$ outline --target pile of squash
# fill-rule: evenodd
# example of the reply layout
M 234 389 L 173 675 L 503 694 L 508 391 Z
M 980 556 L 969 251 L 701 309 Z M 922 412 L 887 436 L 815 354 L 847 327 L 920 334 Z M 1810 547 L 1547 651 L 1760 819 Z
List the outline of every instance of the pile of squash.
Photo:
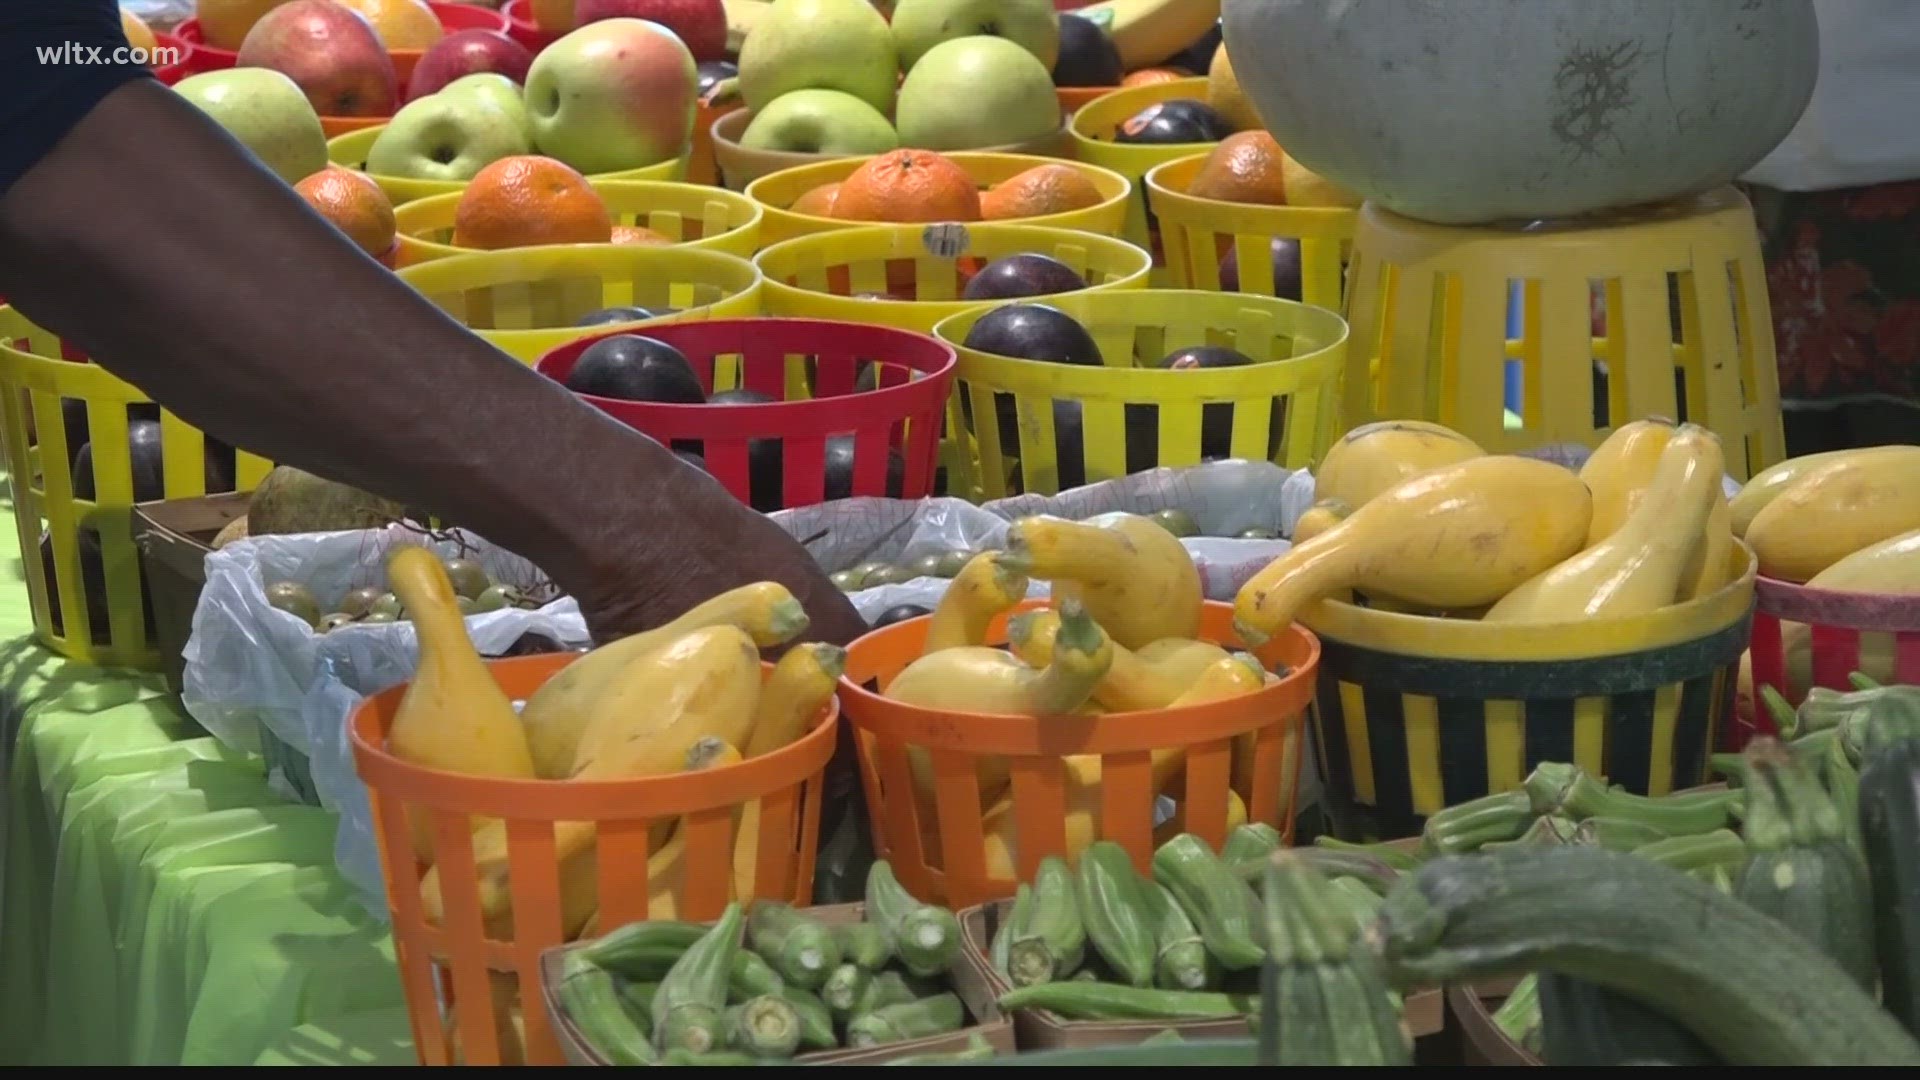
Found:
M 718 768 L 778 750 L 805 735 L 833 692 L 844 666 L 844 649 L 811 642 L 793 647 L 764 678 L 759 650 L 789 643 L 809 624 L 800 603 L 777 582 L 756 583 L 722 594 L 658 629 L 624 638 L 579 657 L 533 693 L 518 714 L 468 639 L 444 566 L 424 548 L 403 547 L 388 562 L 389 582 L 412 617 L 420 641 L 420 663 L 390 726 L 387 749 L 402 760 L 426 768 L 473 776 L 567 782 L 631 779 Z M 569 940 L 588 932 L 597 906 L 597 846 L 592 822 L 561 822 L 555 828 L 564 931 Z M 500 819 L 475 819 L 473 841 L 481 908 L 490 937 L 513 935 L 507 827 Z M 650 918 L 676 919 L 687 859 L 686 841 L 676 819 L 653 825 L 648 870 Z M 733 855 L 733 889 L 742 899 L 752 893 L 758 836 L 758 803 L 741 807 Z M 414 851 L 430 867 L 435 855 L 429 816 L 409 808 Z M 430 921 L 441 921 L 445 909 L 437 866 L 421 882 L 423 906 Z

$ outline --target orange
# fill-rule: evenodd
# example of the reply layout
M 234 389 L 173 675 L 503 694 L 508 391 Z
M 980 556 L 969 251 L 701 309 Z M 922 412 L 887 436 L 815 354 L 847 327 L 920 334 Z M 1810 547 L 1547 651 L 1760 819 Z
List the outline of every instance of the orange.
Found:
M 954 161 L 930 150 L 901 149 L 868 160 L 842 183 L 834 200 L 833 217 L 846 220 L 905 223 L 981 220 L 981 200 L 976 182 Z
M 574 29 L 574 0 L 530 0 L 531 16 L 536 26 L 543 32 L 556 35 L 565 33 Z
M 1263 130 L 1235 133 L 1215 147 L 1190 185 L 1187 193 L 1196 197 L 1239 203 L 1271 205 L 1284 205 L 1287 201 L 1284 161 L 1284 154 L 1272 135 Z
M 424 0 L 334 0 L 366 17 L 388 50 L 422 50 L 440 40 L 445 34 L 438 18 Z
M 140 17 L 129 10 L 122 8 L 120 12 L 124 34 L 130 47 L 141 50 L 149 57 L 158 44 L 150 27 Z
M 828 183 L 810 189 L 795 200 L 789 209 L 791 213 L 822 217 L 831 217 L 834 213 L 834 204 L 841 186 L 839 183 Z
M 394 210 L 389 198 L 379 186 L 364 174 L 330 165 L 299 182 L 294 189 L 315 210 L 338 228 L 362 250 L 375 257 L 383 256 L 393 247 L 396 237 Z
M 1010 178 L 986 192 L 981 199 L 982 214 L 986 220 L 1002 220 L 1062 213 L 1098 205 L 1103 200 L 1100 191 L 1085 173 L 1069 165 L 1050 164 L 1035 167 Z
M 1121 83 L 1121 87 L 1133 87 L 1158 84 L 1183 80 L 1190 77 L 1187 73 L 1169 68 L 1148 68 L 1135 71 L 1125 76 Z
M 669 237 L 649 228 L 641 226 L 613 225 L 610 238 L 612 243 L 646 246 L 670 245 L 676 242 Z
M 252 27 L 268 12 L 290 0 L 197 0 L 196 13 L 203 38 L 208 45 L 225 50 L 237 50 Z
M 612 222 L 605 204 L 580 173 L 559 161 L 539 156 L 514 156 L 501 159 L 482 169 L 467 186 L 455 209 L 454 246 L 489 250 L 533 245 L 611 242 Z

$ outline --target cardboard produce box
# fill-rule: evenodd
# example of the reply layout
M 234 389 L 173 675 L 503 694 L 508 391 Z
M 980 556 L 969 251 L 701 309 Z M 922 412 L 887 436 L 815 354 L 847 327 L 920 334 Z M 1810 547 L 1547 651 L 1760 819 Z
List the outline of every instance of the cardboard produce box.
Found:
M 1185 1039 L 1245 1039 L 1251 1035 L 1246 1017 L 1199 1020 L 1157 1020 L 1072 1021 L 1046 1010 L 1015 1010 L 1011 1016 L 1017 1040 L 1023 1050 L 1078 1049 L 1137 1044 L 1169 1028 Z M 995 998 L 1013 988 L 992 966 L 989 956 L 991 939 L 1012 901 L 999 901 L 967 909 L 958 915 L 962 930 L 963 961 L 975 970 L 971 980 L 989 985 Z M 1415 1038 L 1435 1034 L 1444 1029 L 1445 1009 L 1440 990 L 1423 990 L 1406 996 L 1404 1013 L 1407 1025 Z
M 1013 1026 L 996 1005 L 998 993 L 965 958 L 965 942 L 948 975 L 953 988 L 974 1023 L 951 1033 L 867 1048 L 824 1050 L 797 1055 L 791 1063 L 801 1065 L 878 1065 L 901 1057 L 958 1052 L 968 1048 L 975 1034 L 982 1036 L 998 1055 L 1012 1055 L 1016 1046 Z M 558 1002 L 557 989 L 566 953 L 582 947 L 584 943 L 575 943 L 548 950 L 541 959 L 541 996 L 562 1050 L 570 1065 L 591 1066 L 611 1064 L 588 1043 Z M 864 903 L 804 908 L 805 913 L 828 925 L 855 923 L 864 919 Z

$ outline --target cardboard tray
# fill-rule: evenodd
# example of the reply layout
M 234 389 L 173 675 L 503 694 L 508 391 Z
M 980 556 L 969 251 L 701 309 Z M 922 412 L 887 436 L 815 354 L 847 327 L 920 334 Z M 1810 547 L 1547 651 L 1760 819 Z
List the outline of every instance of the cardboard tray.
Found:
M 183 650 L 190 636 L 193 616 L 205 581 L 204 557 L 212 550 L 211 541 L 228 524 L 247 513 L 249 495 L 228 493 L 186 499 L 143 503 L 133 507 L 132 533 L 140 552 L 142 575 L 153 608 L 155 637 L 168 688 L 175 694 L 181 692 L 184 667 Z
M 1016 1010 L 1011 1014 L 1016 1036 L 1022 1050 L 1071 1049 L 1135 1045 L 1169 1028 L 1186 1040 L 1250 1038 L 1247 1019 L 1072 1021 L 1046 1010 Z M 1011 901 L 997 901 L 960 911 L 963 961 L 974 969 L 973 979 L 992 987 L 995 997 L 1012 989 L 1010 985 L 991 965 L 988 949 L 1000 917 L 1011 905 Z M 1415 1039 L 1442 1031 L 1446 1015 L 1440 990 L 1419 991 L 1405 997 L 1405 1020 Z
M 795 1056 L 792 1065 L 877 1065 L 905 1056 L 955 1052 L 967 1049 L 974 1035 L 981 1035 L 998 1055 L 1012 1055 L 1016 1049 L 1014 1027 L 995 1004 L 999 992 L 983 981 L 973 966 L 966 963 L 964 942 L 961 957 L 949 972 L 953 988 L 976 1023 L 947 1034 L 869 1048 L 816 1051 Z M 589 1045 L 559 1004 L 556 993 L 565 955 L 583 945 L 575 943 L 547 950 L 541 958 L 541 996 L 564 1055 L 571 1066 L 594 1066 L 611 1064 Z M 857 922 L 864 917 L 864 904 L 856 903 L 806 908 L 805 912 L 829 926 Z
M 1507 979 L 1496 982 L 1487 982 L 1470 985 L 1451 985 L 1446 989 L 1447 1009 L 1459 1024 L 1463 1037 L 1461 1050 L 1466 1064 L 1498 1066 L 1540 1066 L 1545 1063 L 1525 1047 L 1511 1040 L 1493 1020 L 1493 1015 L 1518 980 Z

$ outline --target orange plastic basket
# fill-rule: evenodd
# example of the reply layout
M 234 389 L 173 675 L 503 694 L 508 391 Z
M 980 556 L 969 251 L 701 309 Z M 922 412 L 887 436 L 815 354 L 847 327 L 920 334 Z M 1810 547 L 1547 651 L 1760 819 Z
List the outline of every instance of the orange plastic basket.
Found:
M 357 770 L 368 788 L 393 921 L 395 943 L 419 1059 L 426 1065 L 452 1064 L 456 1028 L 465 1065 L 511 1063 L 518 1039 L 509 1012 L 495 1003 L 496 985 L 510 986 L 524 1031 L 524 1062 L 532 1066 L 566 1064 L 540 998 L 540 954 L 563 943 L 559 872 L 552 828 L 560 821 L 592 821 L 597 827 L 599 925 L 610 929 L 647 917 L 650 826 L 680 817 L 688 858 L 678 917 L 698 922 L 717 918 L 732 896 L 735 812 L 744 803 L 760 801 L 760 837 L 784 837 L 786 842 L 760 845 L 753 887 L 754 897 L 810 903 L 824 771 L 835 749 L 837 716 L 831 701 L 810 733 L 781 750 L 710 772 L 599 782 L 513 780 L 455 775 L 410 765 L 383 749 L 406 686 L 402 684 L 366 700 L 351 717 L 350 733 Z M 469 821 L 475 815 L 507 821 L 514 930 L 513 940 L 490 939 L 484 929 Z M 413 855 L 408 811 L 426 812 L 436 827 L 435 852 L 447 914 L 445 927 L 428 923 L 419 894 L 424 871 Z M 577 656 L 564 653 L 488 662 L 501 688 L 516 701 L 525 698 Z
M 1303 759 L 1301 738 L 1321 650 L 1314 635 L 1296 626 L 1253 652 L 1270 668 L 1287 674 L 1254 694 L 1198 707 L 1122 714 L 1037 718 L 957 713 L 901 704 L 881 696 L 887 684 L 922 653 L 929 619 L 922 617 L 874 631 L 851 644 L 841 688 L 841 706 L 854 729 L 877 855 L 889 860 L 908 889 L 917 896 L 959 908 L 1013 895 L 1017 881 L 989 876 L 977 762 L 992 755 L 1009 758 L 1013 806 L 1018 807 L 1015 869 L 1019 880 L 1029 881 L 1043 856 L 1077 854 L 1067 849 L 1066 756 L 1101 756 L 1100 838 L 1123 844 L 1144 873 L 1154 850 L 1150 754 L 1157 749 L 1185 750 L 1184 828 L 1217 847 L 1225 840 L 1236 736 L 1254 735 L 1249 790 L 1233 789 L 1247 807 L 1249 820 L 1265 822 L 1290 837 Z M 1201 636 L 1230 648 L 1242 648 L 1233 633 L 1231 604 L 1208 602 L 1203 611 Z M 907 748 L 925 748 L 935 777 L 932 804 L 915 797 Z M 986 641 L 994 646 L 1006 642 L 1006 616 L 994 620 Z M 1015 611 L 1044 607 L 1044 601 L 1028 601 Z
M 1144 179 L 1150 207 L 1156 218 L 1171 287 L 1215 291 L 1234 291 L 1292 299 L 1336 312 L 1341 311 L 1344 266 L 1357 224 L 1358 211 L 1350 208 L 1249 205 L 1196 197 L 1186 193 L 1208 157 L 1203 154 L 1182 158 L 1153 168 Z M 1271 251 L 1279 239 L 1299 244 L 1299 292 L 1278 289 Z M 1224 259 L 1233 252 L 1238 281 L 1226 281 Z

